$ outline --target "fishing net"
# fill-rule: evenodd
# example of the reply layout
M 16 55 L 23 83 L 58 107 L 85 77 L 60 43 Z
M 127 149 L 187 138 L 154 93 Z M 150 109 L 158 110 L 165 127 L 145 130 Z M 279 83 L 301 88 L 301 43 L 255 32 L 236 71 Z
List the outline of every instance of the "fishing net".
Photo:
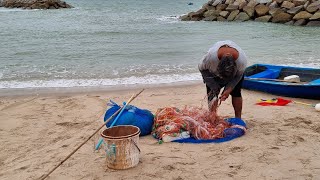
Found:
M 215 111 L 211 112 L 205 109 L 196 107 L 186 107 L 181 110 L 175 107 L 168 107 L 162 108 L 157 110 L 154 121 L 153 128 L 153 136 L 161 140 L 164 136 L 168 135 L 174 137 L 183 132 L 187 131 L 190 135 L 196 139 L 202 139 L 202 140 L 223 138 L 225 135 L 224 130 L 232 126 L 221 117 L 217 115 Z

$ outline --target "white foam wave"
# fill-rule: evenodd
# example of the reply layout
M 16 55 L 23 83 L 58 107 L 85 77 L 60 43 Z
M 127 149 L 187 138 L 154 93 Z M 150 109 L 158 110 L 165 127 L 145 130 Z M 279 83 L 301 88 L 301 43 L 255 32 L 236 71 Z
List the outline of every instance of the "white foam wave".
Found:
M 320 68 L 320 62 L 318 63 L 298 63 L 300 64 L 294 63 L 296 64 L 292 63 L 283 64 L 281 65 L 290 66 L 299 67 L 314 68 Z
M 28 9 L 28 10 L 20 8 L 5 8 L 1 7 L 0 10 L 0 12 L 14 12 L 29 11 L 37 11 L 40 9 Z
M 11 89 L 34 88 L 55 88 L 78 87 L 98 87 L 105 86 L 128 85 L 146 85 L 159 84 L 168 83 L 181 82 L 201 80 L 202 79 L 200 73 L 194 73 L 192 74 L 187 74 L 183 75 L 175 74 L 162 76 L 154 75 L 147 75 L 143 77 L 136 77 L 134 76 L 125 78 L 107 79 L 67 79 L 45 80 L 21 81 L 0 81 L 0 89 Z
M 299 67 L 316 68 L 320 68 L 320 59 L 319 59 L 315 57 L 306 57 L 302 60 L 298 61 L 296 60 L 298 59 L 294 58 L 291 57 L 284 60 L 287 62 L 283 63 L 283 65 Z
M 165 22 L 171 23 L 175 23 L 179 21 L 179 16 L 162 16 L 155 19 Z

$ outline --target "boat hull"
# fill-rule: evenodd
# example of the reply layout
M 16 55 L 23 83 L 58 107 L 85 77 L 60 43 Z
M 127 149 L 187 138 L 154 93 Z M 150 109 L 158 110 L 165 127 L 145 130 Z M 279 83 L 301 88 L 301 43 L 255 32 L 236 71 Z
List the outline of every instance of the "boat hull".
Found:
M 262 64 L 256 64 L 251 66 L 246 69 L 245 75 L 245 79 L 243 83 L 243 88 L 253 90 L 260 91 L 272 94 L 290 97 L 312 99 L 320 99 L 320 70 L 311 68 L 303 68 L 284 66 L 278 66 Z M 266 80 L 256 80 L 260 78 L 274 79 L 278 78 L 286 73 L 288 76 L 291 72 L 292 74 L 298 74 L 300 78 L 309 81 L 306 83 L 294 83 L 282 82 Z M 257 70 L 258 67 L 261 70 Z

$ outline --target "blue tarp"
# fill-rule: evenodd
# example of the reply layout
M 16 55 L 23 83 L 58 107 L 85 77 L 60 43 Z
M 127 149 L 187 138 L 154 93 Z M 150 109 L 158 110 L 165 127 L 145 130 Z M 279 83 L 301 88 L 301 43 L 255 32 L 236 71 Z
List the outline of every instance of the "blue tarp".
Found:
M 198 140 L 192 137 L 184 139 L 176 140 L 172 142 L 185 143 L 217 143 L 226 142 L 242 136 L 246 133 L 245 132 L 243 129 L 239 128 L 228 128 L 224 130 L 225 136 L 224 138 L 209 140 Z M 246 124 L 242 119 L 238 118 L 230 118 L 225 120 L 232 125 L 237 125 L 242 126 L 246 128 Z
M 114 125 L 114 126 L 121 125 L 133 125 L 139 127 L 139 128 L 141 132 L 140 136 L 148 135 L 151 133 L 152 129 L 153 121 L 154 117 L 152 113 L 148 110 L 144 109 L 141 109 L 135 106 L 131 105 L 127 105 L 126 107 Z M 116 111 L 120 109 L 119 105 L 112 101 L 109 101 L 112 103 L 107 104 L 111 107 L 105 113 L 104 121 L 105 121 L 113 115 Z M 112 124 L 115 119 L 114 117 L 113 119 L 109 121 L 106 125 L 108 128 Z

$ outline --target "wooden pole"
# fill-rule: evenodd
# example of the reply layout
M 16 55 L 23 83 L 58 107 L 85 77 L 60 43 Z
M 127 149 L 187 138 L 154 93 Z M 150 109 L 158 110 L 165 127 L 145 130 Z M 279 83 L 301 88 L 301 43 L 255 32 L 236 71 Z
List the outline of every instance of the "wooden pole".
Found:
M 111 117 L 106 120 L 104 124 L 103 124 L 91 135 L 83 142 L 74 150 L 65 158 L 56 166 L 48 173 L 40 177 L 39 179 L 42 180 L 46 179 L 46 178 L 60 166 L 68 159 L 78 150 L 87 142 L 102 128 L 115 116 L 121 111 L 124 106 L 122 107 L 114 113 Z M 125 103 L 128 104 L 132 101 L 144 91 L 144 89 L 142 89 L 139 93 L 132 95 L 130 99 Z
M 315 104 L 310 104 L 302 102 L 297 101 L 293 101 L 293 103 L 300 104 L 304 105 L 309 106 L 315 107 Z

